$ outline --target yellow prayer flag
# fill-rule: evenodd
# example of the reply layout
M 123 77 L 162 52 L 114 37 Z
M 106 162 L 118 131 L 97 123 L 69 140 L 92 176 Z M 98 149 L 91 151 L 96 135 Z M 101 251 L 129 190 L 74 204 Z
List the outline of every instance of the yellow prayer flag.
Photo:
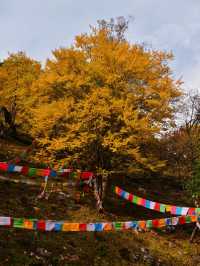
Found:
M 34 227 L 34 222 L 30 220 L 27 219 L 27 221 L 25 218 L 24 223 L 24 228 L 27 229 L 33 229 Z
M 113 229 L 112 224 L 113 223 L 105 223 L 103 227 L 104 232 L 105 231 L 109 231 Z
M 171 212 L 172 205 L 166 205 L 166 212 Z
M 139 221 L 138 224 L 140 228 L 145 229 L 146 227 L 146 221 Z
M 165 227 L 166 225 L 165 219 L 159 219 L 159 223 L 158 227 Z
M 142 205 L 143 201 L 143 198 L 139 197 L 138 198 L 137 204 L 140 205 Z
M 64 223 L 62 227 L 62 231 L 79 231 L 79 223 Z
M 198 216 L 191 216 L 191 222 L 197 222 Z

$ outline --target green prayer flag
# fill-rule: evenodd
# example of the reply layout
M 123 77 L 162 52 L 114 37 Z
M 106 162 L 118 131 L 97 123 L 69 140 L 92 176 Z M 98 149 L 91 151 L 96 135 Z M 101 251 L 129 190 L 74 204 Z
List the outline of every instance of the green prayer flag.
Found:
M 70 174 L 70 178 L 76 178 L 77 177 L 77 173 L 75 172 L 71 172 Z
M 134 195 L 133 199 L 133 203 L 137 204 L 139 199 L 139 197 Z
M 197 215 L 200 215 L 200 208 L 196 208 L 195 211 Z
M 116 230 L 120 230 L 122 227 L 122 223 L 120 222 L 114 222 L 114 227 Z
M 190 216 L 186 216 L 186 223 L 191 223 L 191 217 Z
M 28 174 L 29 176 L 33 176 L 36 175 L 37 169 L 35 168 L 29 168 Z
M 146 227 L 148 228 L 152 228 L 152 220 L 147 220 L 146 223 Z
M 14 228 L 23 228 L 24 226 L 24 219 L 22 218 L 14 218 L 13 225 Z
M 160 204 L 160 212 L 163 212 L 164 213 L 166 209 L 166 205 L 164 204 Z

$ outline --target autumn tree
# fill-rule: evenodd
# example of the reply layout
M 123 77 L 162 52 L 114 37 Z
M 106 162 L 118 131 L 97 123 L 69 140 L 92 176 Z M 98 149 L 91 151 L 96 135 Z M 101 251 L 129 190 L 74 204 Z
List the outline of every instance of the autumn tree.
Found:
M 41 72 L 41 67 L 40 63 L 26 56 L 26 54 L 22 52 L 19 52 L 15 54 L 11 54 L 4 60 L 0 66 L 0 106 L 6 108 L 7 112 L 11 113 L 12 120 L 12 124 L 18 124 L 18 126 L 25 130 L 30 129 L 29 120 L 29 113 L 30 115 L 29 103 L 32 96 L 31 88 L 32 84 L 39 76 Z
M 199 150 L 200 144 L 200 99 L 198 93 L 189 94 L 185 94 L 182 99 L 179 103 L 178 107 L 179 111 L 177 119 L 177 126 L 173 131 L 169 132 L 162 137 L 160 144 L 162 151 L 160 158 L 167 161 L 165 173 L 182 179 L 183 180 L 187 180 L 191 178 L 193 174 L 193 170 L 196 163 L 200 158 L 200 154 Z
M 174 114 L 174 103 L 180 95 L 180 83 L 172 78 L 168 61 L 173 58 L 171 53 L 147 49 L 141 45 L 128 43 L 124 34 L 128 24 L 120 22 L 110 21 L 111 22 L 100 21 L 98 27 L 92 27 L 90 33 L 76 36 L 74 44 L 68 48 L 63 47 L 53 51 L 53 59 L 48 60 L 43 72 L 32 88 L 32 134 L 37 139 L 40 150 L 38 158 L 46 156 L 46 160 L 53 160 L 58 152 L 66 151 L 68 159 L 79 158 L 81 167 L 89 168 L 98 172 L 115 170 L 135 172 L 147 169 L 155 171 L 164 165 L 147 147 L 153 141 L 163 128 L 167 127 Z
M 200 96 L 199 91 L 187 94 L 187 96 L 183 106 L 184 114 L 184 121 L 183 126 L 185 133 L 185 141 L 186 145 L 184 147 L 186 152 L 185 152 L 187 159 L 186 165 L 188 166 L 187 172 L 189 173 L 188 177 L 185 181 L 187 190 L 191 195 L 193 199 L 196 206 L 200 207 L 200 176 L 199 172 L 200 168 Z
M 184 103 L 183 101 L 183 106 L 184 122 L 182 128 L 184 128 L 186 133 L 188 150 L 190 151 L 188 160 L 190 161 L 190 166 L 192 166 L 188 169 L 192 169 L 194 164 L 195 160 L 200 159 L 199 155 L 200 137 L 200 97 L 199 93 L 195 93 L 191 94 L 188 94 Z

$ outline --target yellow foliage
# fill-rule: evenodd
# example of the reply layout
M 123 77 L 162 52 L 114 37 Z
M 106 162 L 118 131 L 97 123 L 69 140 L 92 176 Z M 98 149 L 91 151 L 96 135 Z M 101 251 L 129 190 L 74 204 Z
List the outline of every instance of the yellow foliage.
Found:
M 173 107 L 172 102 L 180 95 L 179 84 L 172 79 L 170 69 L 167 63 L 173 55 L 158 51 L 146 51 L 142 46 L 128 43 L 127 41 L 109 37 L 109 30 L 93 28 L 91 34 L 84 34 L 76 37 L 74 46 L 67 48 L 61 48 L 53 51 L 54 59 L 48 60 L 44 72 L 35 84 L 34 91 L 34 120 L 32 132 L 49 152 L 53 154 L 59 150 L 67 150 L 69 155 L 75 153 L 82 157 L 94 167 L 105 167 L 107 159 L 110 163 L 110 167 L 117 167 L 116 163 L 112 164 L 116 159 L 111 158 L 114 157 L 128 160 L 130 167 L 137 164 L 155 170 L 164 164 L 148 157 L 148 152 L 143 155 L 142 144 L 155 137 L 155 133 L 159 133 L 164 123 L 173 116 Z
M 31 98 L 32 96 L 32 92 L 31 88 L 33 83 L 39 76 L 41 72 L 41 65 L 37 61 L 33 60 L 26 56 L 23 52 L 20 52 L 16 54 L 10 54 L 8 58 L 4 60 L 0 67 L 0 106 L 5 106 L 8 110 L 16 113 L 15 121 L 18 125 L 27 130 L 29 127 L 28 119 L 30 116 L 30 112 L 29 107 L 32 102 Z
M 163 166 L 145 147 L 162 129 L 168 120 L 172 120 L 174 112 L 173 102 L 180 96 L 180 82 L 173 80 L 169 66 L 168 61 L 172 59 L 172 55 L 164 52 L 147 50 L 141 45 L 131 44 L 126 40 L 113 37 L 109 28 L 92 28 L 91 33 L 81 35 L 76 37 L 74 45 L 68 48 L 61 48 L 53 51 L 53 59 L 48 60 L 43 72 L 34 61 L 28 62 L 34 71 L 30 74 L 29 67 L 27 75 L 23 76 L 18 96 L 22 100 L 23 108 L 27 108 L 25 113 L 31 110 L 28 121 L 31 126 L 31 133 L 38 142 L 41 148 L 40 154 L 45 154 L 53 160 L 58 151 L 66 151 L 71 158 L 75 156 L 83 159 L 84 165 L 93 168 L 109 169 L 127 167 L 133 170 L 147 168 L 153 171 Z M 4 80 L 4 72 L 0 73 L 0 80 Z M 41 73 L 38 80 L 36 69 Z M 30 78 L 30 84 L 25 81 Z

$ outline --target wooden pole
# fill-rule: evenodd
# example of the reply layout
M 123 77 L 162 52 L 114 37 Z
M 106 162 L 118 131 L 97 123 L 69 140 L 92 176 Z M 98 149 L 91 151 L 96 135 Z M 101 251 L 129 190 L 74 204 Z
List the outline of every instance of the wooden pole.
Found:
M 190 238 L 190 243 L 192 243 L 198 229 L 199 231 L 200 229 L 200 225 L 199 220 L 200 216 L 199 216 L 196 224 L 194 229 L 193 230 L 193 231 Z

